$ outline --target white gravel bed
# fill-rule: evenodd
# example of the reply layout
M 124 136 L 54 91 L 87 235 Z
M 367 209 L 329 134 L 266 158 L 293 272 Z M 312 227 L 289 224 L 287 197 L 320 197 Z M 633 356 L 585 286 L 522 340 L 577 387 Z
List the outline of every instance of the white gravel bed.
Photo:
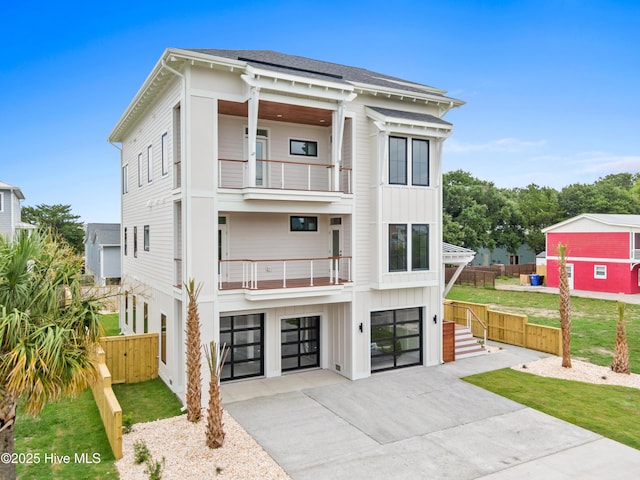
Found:
M 253 479 L 286 480 L 290 478 L 282 469 L 242 427 L 225 410 L 223 415 L 224 429 L 226 434 L 223 447 L 213 450 L 207 447 L 205 441 L 206 411 L 203 410 L 203 418 L 197 423 L 188 422 L 186 415 L 147 423 L 135 424 L 132 432 L 123 435 L 123 458 L 116 462 L 121 480 L 145 480 L 150 477 L 145 472 L 146 464 L 134 465 L 134 443 L 139 440 L 143 440 L 148 448 L 153 460 L 165 458 L 165 466 L 161 477 L 166 480 L 177 479 L 181 480 L 218 478 L 227 480 L 249 480 Z
M 527 363 L 516 365 L 511 367 L 512 369 L 537 375 L 597 384 L 615 385 L 636 388 L 640 388 L 640 375 L 636 374 L 625 374 L 613 372 L 609 367 L 595 365 L 588 362 L 572 359 L 572 368 L 564 368 L 561 366 L 562 362 L 562 357 L 554 356 Z

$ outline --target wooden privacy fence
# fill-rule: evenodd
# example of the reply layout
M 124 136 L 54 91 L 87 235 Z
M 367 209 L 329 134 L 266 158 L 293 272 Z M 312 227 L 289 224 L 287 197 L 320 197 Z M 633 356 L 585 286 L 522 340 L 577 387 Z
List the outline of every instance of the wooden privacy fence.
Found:
M 112 376 L 112 383 L 136 383 L 158 378 L 158 333 L 149 333 L 147 334 L 126 335 L 103 337 L 100 342 L 104 349 L 106 364 Z
M 544 326 L 535 324 L 529 324 L 527 316 L 496 311 L 490 309 L 489 305 L 455 301 L 446 301 L 444 307 L 444 320 L 450 320 L 465 326 L 467 321 L 466 310 L 471 310 L 488 326 L 487 339 L 523 347 L 558 355 L 562 355 L 561 334 L 560 328 Z M 472 334 L 476 337 L 482 337 L 483 330 L 480 324 L 474 319 L 472 323 Z
M 101 418 L 112 450 L 116 460 L 122 458 L 122 409 L 112 389 L 111 375 L 105 362 L 105 352 L 101 346 L 97 346 L 95 357 L 96 364 L 98 372 L 98 376 L 92 387 L 93 396 L 100 413 Z

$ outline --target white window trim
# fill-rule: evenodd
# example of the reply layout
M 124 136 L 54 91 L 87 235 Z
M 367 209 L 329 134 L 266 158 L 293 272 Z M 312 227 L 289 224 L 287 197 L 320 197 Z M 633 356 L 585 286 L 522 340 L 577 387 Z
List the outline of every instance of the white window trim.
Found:
M 4 212 L 4 192 L 0 191 L 0 212 Z
M 128 193 L 129 191 L 128 178 L 128 164 L 124 164 L 122 168 L 122 193 L 123 195 Z
M 429 188 L 433 188 L 432 170 L 432 139 L 430 138 L 405 134 L 398 134 L 391 132 L 387 135 L 386 154 L 386 185 L 392 187 L 406 187 Z M 406 183 L 390 183 L 390 141 L 391 137 L 406 139 L 406 156 L 405 161 Z M 428 181 L 427 185 L 417 184 L 413 183 L 413 140 L 426 141 L 428 145 L 428 169 L 427 173 Z
M 143 166 L 142 153 L 138 153 L 138 187 L 142 187 L 142 177 L 143 179 L 142 172 Z
M 164 132 L 161 137 L 161 172 L 162 176 L 168 175 L 168 136 L 168 132 Z
M 147 182 L 150 183 L 153 181 L 153 154 L 152 145 L 147 146 Z
M 432 272 L 432 249 L 431 236 L 432 224 L 429 222 L 403 223 L 387 222 L 386 249 L 386 274 L 394 275 L 396 274 L 417 273 Z M 407 268 L 404 270 L 397 270 L 391 271 L 389 261 L 390 248 L 389 229 L 390 225 L 403 225 L 407 227 L 406 252 L 406 262 Z M 417 225 L 426 225 L 428 230 L 427 237 L 427 254 L 429 267 L 424 269 L 419 268 L 414 270 L 413 265 L 413 241 L 412 243 L 413 227 Z
M 607 266 L 605 265 L 594 265 L 594 279 L 606 279 L 607 277 Z M 599 273 L 598 269 L 603 269 L 603 272 Z

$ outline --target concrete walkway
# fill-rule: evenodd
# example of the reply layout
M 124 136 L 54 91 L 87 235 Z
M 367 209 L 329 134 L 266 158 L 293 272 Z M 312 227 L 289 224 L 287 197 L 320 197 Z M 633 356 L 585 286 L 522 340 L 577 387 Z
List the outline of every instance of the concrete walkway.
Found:
M 415 367 L 376 374 L 366 379 L 351 382 L 329 371 L 318 370 L 274 378 L 230 384 L 222 386 L 225 407 L 237 420 L 289 474 L 294 480 L 379 479 L 485 479 L 500 480 L 529 478 L 549 480 L 574 479 L 636 479 L 640 470 L 640 452 L 466 383 L 460 377 L 519 364 L 548 356 L 543 353 L 503 344 L 503 351 L 434 367 Z

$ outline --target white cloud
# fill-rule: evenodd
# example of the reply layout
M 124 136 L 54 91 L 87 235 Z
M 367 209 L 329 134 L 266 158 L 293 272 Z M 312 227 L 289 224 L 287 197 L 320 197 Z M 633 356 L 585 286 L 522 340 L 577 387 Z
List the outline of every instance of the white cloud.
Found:
M 453 138 L 444 143 L 444 148 L 447 154 L 461 154 L 477 152 L 496 153 L 521 153 L 534 148 L 541 147 L 547 144 L 546 140 L 529 141 L 512 138 L 504 138 L 490 141 L 485 143 L 473 144 L 468 144 L 462 143 Z

